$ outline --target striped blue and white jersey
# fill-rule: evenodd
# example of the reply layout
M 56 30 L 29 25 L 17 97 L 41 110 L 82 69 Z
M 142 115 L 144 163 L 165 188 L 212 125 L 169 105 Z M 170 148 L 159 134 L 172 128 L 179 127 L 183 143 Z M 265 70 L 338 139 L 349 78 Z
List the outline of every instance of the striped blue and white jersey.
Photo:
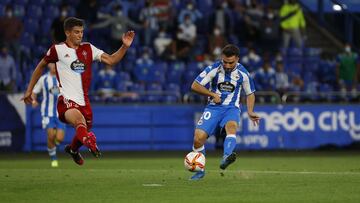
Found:
M 55 75 L 51 75 L 49 72 L 40 77 L 40 78 L 35 86 L 33 90 L 33 93 L 38 94 L 42 91 L 42 96 L 43 98 L 41 104 L 41 115 L 44 117 L 51 117 L 58 116 L 57 111 L 57 99 L 60 92 L 59 91 L 59 85 Z
M 210 66 L 206 67 L 197 77 L 195 81 L 204 86 L 209 85 L 209 90 L 219 95 L 221 99 L 221 106 L 233 106 L 240 107 L 240 96 L 241 90 L 242 88 L 247 96 L 255 92 L 255 88 L 254 83 L 248 72 L 242 64 L 237 63 L 236 67 L 230 72 L 226 72 L 224 69 L 221 61 L 219 61 Z M 208 105 L 215 105 L 215 103 L 209 99 Z

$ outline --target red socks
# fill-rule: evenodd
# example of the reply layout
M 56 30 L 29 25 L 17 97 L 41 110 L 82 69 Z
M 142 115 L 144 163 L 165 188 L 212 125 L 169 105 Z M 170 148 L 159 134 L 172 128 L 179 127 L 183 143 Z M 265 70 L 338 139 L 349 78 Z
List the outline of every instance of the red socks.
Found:
M 81 123 L 79 124 L 77 124 L 76 128 L 75 126 L 76 133 L 74 137 L 73 138 L 71 145 L 71 149 L 74 151 L 78 151 L 79 149 L 83 144 L 83 138 L 87 136 L 88 134 L 86 125 L 85 125 Z

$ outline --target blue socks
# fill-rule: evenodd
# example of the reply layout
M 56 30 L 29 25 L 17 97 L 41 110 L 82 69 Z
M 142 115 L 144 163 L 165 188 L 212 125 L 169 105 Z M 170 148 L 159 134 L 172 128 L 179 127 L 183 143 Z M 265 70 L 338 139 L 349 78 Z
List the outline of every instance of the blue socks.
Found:
M 228 134 L 225 139 L 224 142 L 224 157 L 226 157 L 230 155 L 234 150 L 236 146 L 236 135 L 234 134 Z

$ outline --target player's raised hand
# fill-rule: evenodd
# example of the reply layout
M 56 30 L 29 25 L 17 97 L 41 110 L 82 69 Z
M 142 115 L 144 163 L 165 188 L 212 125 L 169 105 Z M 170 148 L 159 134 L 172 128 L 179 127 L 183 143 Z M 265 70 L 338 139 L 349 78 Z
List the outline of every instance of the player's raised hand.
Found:
M 21 99 L 22 100 L 26 103 L 24 104 L 32 104 L 33 101 L 32 94 L 31 92 L 26 91 L 24 95 Z
M 259 120 L 260 122 L 261 117 L 254 112 L 248 112 L 248 117 L 249 115 L 250 120 L 252 120 L 254 125 L 256 126 L 259 125 Z
M 122 41 L 125 46 L 130 47 L 133 41 L 135 36 L 135 32 L 133 31 L 128 31 L 122 35 Z

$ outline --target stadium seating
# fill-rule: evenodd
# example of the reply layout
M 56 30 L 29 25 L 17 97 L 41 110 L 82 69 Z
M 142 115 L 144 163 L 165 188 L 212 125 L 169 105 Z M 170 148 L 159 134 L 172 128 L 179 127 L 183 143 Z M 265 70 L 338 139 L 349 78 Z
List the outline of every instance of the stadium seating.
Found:
M 118 90 L 140 91 L 145 90 L 167 91 L 170 83 L 178 87 L 170 91 L 177 91 L 182 95 L 187 94 L 190 90 L 190 86 L 193 81 L 205 66 L 200 61 L 194 61 L 205 57 L 201 55 L 206 52 L 208 48 L 209 21 L 210 16 L 215 10 L 217 2 L 211 1 L 204 1 L 196 0 L 195 4 L 197 8 L 204 16 L 196 22 L 198 30 L 196 43 L 190 53 L 186 62 L 175 60 L 165 60 L 156 56 L 153 47 L 144 47 L 141 43 L 141 35 L 137 34 L 132 46 L 128 50 L 124 58 L 114 69 L 123 83 L 119 84 Z M 27 76 L 34 65 L 32 59 L 42 57 L 51 44 L 50 35 L 50 30 L 53 20 L 60 15 L 59 7 L 64 4 L 69 5 L 69 15 L 76 15 L 76 8 L 80 0 L 2 0 L 0 3 L 0 16 L 4 15 L 5 5 L 11 4 L 14 9 L 14 15 L 22 19 L 24 26 L 24 31 L 20 39 L 21 47 L 24 56 L 22 61 L 17 63 L 23 67 L 18 71 L 23 71 L 20 75 Z M 283 57 L 286 72 L 290 74 L 295 74 L 301 76 L 305 83 L 304 90 L 314 90 L 318 88 L 325 91 L 336 90 L 335 65 L 334 61 L 325 61 L 320 57 L 321 49 L 311 47 L 297 48 L 292 47 L 280 50 Z M 111 14 L 111 8 L 116 3 L 120 3 L 124 9 L 125 13 L 131 15 L 132 20 L 138 21 L 138 15 L 140 11 L 144 6 L 144 1 L 121 1 L 103 0 L 99 2 L 99 12 L 106 14 Z M 91 30 L 85 29 L 84 38 L 104 51 L 109 52 L 110 48 L 110 43 L 109 39 L 110 27 L 105 29 Z M 135 63 L 141 56 L 145 49 L 150 50 L 151 59 L 154 61 L 154 65 L 148 67 L 140 66 Z M 239 40 L 239 36 L 232 34 L 227 38 L 228 42 L 233 43 L 240 46 L 240 56 L 248 55 L 248 47 L 244 47 L 244 42 Z M 250 62 L 244 66 L 251 72 L 258 70 L 263 64 L 264 57 L 258 63 Z M 186 7 L 186 2 L 180 1 L 174 1 L 174 15 L 182 9 Z M 171 96 L 167 97 L 153 97 L 145 100 L 153 102 L 162 100 L 167 101 L 171 101 L 178 100 Z M 18 86 L 20 91 L 25 88 L 28 78 L 24 79 Z M 95 63 L 93 65 L 94 78 L 101 66 Z M 233 23 L 238 20 L 236 13 L 232 13 L 230 21 Z M 255 42 L 254 47 L 261 56 L 261 50 Z M 271 62 L 276 60 L 270 55 Z M 176 34 L 171 30 L 170 36 Z M 159 84 L 153 87 L 149 84 Z M 141 90 L 134 90 L 139 87 Z

